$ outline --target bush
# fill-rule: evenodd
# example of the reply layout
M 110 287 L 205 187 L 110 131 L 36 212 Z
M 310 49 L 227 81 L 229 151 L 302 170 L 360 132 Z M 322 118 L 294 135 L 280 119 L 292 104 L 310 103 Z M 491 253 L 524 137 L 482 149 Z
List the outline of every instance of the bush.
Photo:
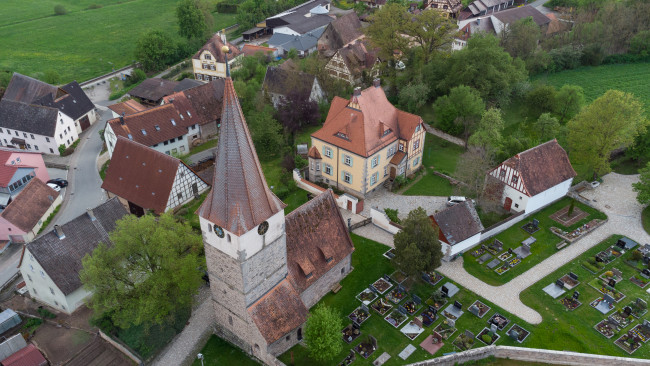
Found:
M 406 184 L 407 183 L 407 179 L 402 175 L 398 175 L 394 180 L 393 185 L 393 190 L 396 190 L 400 188 Z
M 567 69 L 573 69 L 581 65 L 581 51 L 575 49 L 571 46 L 566 46 L 561 48 L 550 50 L 549 55 L 552 61 L 549 67 L 549 71 L 561 71 Z
M 308 166 L 308 161 L 300 156 L 301 155 L 296 155 L 295 160 L 295 167 L 298 169 L 302 169 Z
M 178 76 L 177 81 L 180 81 L 184 79 L 193 79 L 195 78 L 193 73 L 188 71 L 182 73 Z
M 594 273 L 598 272 L 599 270 L 598 268 L 587 261 L 584 261 L 580 264 L 584 267 L 590 271 Z
M 56 318 L 56 315 L 44 308 L 40 307 L 37 310 L 37 311 L 41 316 L 43 318 L 49 318 L 51 319 Z
M 104 6 L 97 4 L 92 4 L 87 8 L 88 10 L 99 9 L 103 7 Z
M 240 4 L 225 2 L 221 2 L 217 4 L 215 8 L 216 12 L 220 13 L 233 14 L 237 13 L 238 8 Z
M 60 144 L 62 145 L 59 145 L 58 150 L 61 156 L 62 155 L 63 155 L 66 149 L 65 145 L 64 144 Z
M 642 253 L 638 250 L 636 250 L 632 252 L 631 259 L 634 261 L 638 261 L 642 259 L 643 257 L 643 253 Z
M 147 77 L 146 73 L 142 70 L 137 68 L 133 70 L 131 74 L 127 76 L 125 81 L 124 82 L 124 86 L 127 87 L 138 83 L 146 79 Z
M 399 224 L 402 222 L 401 221 L 398 216 L 398 209 L 396 209 L 386 208 L 384 211 L 390 220 L 395 223 Z
M 607 277 L 608 277 L 608 278 L 613 276 L 613 272 L 611 271 L 607 271 L 603 274 Z
M 490 344 L 492 342 L 492 338 L 491 336 L 487 334 L 483 334 L 481 337 L 481 338 L 486 344 Z
M 594 43 L 587 46 L 583 48 L 582 52 L 581 61 L 583 65 L 597 66 L 602 64 L 605 54 L 602 45 Z
M 68 12 L 67 11 L 64 6 L 59 4 L 54 7 L 54 11 L 55 15 L 64 15 Z

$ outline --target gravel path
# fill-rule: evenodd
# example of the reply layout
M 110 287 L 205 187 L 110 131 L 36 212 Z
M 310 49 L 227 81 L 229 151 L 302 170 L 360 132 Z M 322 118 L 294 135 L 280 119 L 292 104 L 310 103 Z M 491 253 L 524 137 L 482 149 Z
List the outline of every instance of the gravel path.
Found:
M 393 193 L 382 187 L 366 197 L 364 204 L 364 209 L 360 214 L 370 218 L 370 208 L 374 207 L 382 211 L 386 208 L 399 209 L 398 215 L 400 219 L 406 218 L 409 212 L 419 206 L 425 209 L 428 215 L 429 215 L 446 208 L 447 197 L 431 196 L 406 196 Z
M 497 287 L 486 284 L 468 273 L 463 267 L 462 257 L 453 262 L 445 263 L 439 268 L 440 272 L 452 279 L 461 285 L 530 323 L 537 324 L 542 322 L 541 315 L 521 302 L 520 297 L 521 292 L 613 234 L 622 234 L 627 236 L 641 244 L 650 243 L 650 236 L 644 230 L 641 223 L 641 212 L 643 208 L 636 200 L 636 194 L 632 189 L 631 184 L 639 180 L 639 175 L 627 176 L 611 173 L 604 177 L 604 183 L 594 190 L 583 192 L 583 196 L 591 200 L 594 206 L 608 215 L 609 221 L 589 235 L 546 259 L 506 284 Z

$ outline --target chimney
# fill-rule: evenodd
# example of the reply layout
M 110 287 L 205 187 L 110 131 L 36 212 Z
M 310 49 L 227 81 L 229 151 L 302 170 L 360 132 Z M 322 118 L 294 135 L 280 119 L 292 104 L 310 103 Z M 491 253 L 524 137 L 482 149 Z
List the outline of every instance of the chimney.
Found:
M 373 81 L 373 86 L 376 87 L 376 88 L 381 86 L 381 82 L 380 78 L 375 78 Z
M 91 220 L 92 221 L 96 221 L 96 218 L 92 209 L 91 208 L 87 208 L 87 214 Z
M 64 239 L 65 237 L 65 235 L 62 230 L 60 226 L 59 225 L 55 225 L 54 227 L 54 231 L 58 238 L 60 239 Z
M 120 115 L 119 119 L 120 117 L 120 123 L 122 126 L 126 124 L 125 123 L 124 118 L 125 114 L 124 112 Z
M 360 96 L 361 94 L 361 88 L 359 87 L 355 87 L 353 92 L 353 96 L 356 97 Z

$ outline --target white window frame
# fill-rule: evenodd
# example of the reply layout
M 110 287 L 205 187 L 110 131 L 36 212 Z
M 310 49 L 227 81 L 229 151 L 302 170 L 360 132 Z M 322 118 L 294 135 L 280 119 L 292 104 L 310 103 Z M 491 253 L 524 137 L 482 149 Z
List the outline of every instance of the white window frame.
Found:
M 344 164 L 348 166 L 352 167 L 352 157 L 346 154 L 345 156 L 344 154 Z
M 332 166 L 328 165 L 325 165 L 325 166 L 324 170 L 325 174 L 332 176 L 333 175 L 333 171 Z
M 343 181 L 348 184 L 351 184 L 352 182 L 352 176 L 349 172 L 345 172 L 344 170 L 343 175 Z
M 378 164 L 378 158 L 376 155 L 371 161 L 371 168 L 375 168 Z
M 332 158 L 333 156 L 333 150 L 330 148 L 326 146 L 325 148 L 324 146 L 324 155 L 329 158 Z

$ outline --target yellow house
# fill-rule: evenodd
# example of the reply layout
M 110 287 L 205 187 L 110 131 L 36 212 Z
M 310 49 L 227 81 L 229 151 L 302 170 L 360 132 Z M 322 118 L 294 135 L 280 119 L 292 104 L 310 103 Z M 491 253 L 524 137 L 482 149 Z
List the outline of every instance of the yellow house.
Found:
M 407 176 L 421 167 L 425 135 L 422 117 L 399 110 L 388 101 L 378 79 L 374 79 L 373 86 L 364 90 L 356 88 L 350 101 L 336 96 L 333 100 L 326 120 L 323 127 L 311 135 L 311 148 L 308 155 L 309 163 L 309 180 L 315 182 L 323 182 L 359 197 L 373 191 L 387 180 L 392 180 L 399 175 Z
M 225 55 L 222 50 L 223 45 L 227 45 L 231 51 L 228 55 L 228 63 L 232 69 L 236 68 L 236 64 L 243 54 L 237 47 L 226 41 L 225 34 L 221 32 L 214 35 L 192 58 L 193 72 L 196 80 L 211 81 L 226 77 L 226 72 Z

